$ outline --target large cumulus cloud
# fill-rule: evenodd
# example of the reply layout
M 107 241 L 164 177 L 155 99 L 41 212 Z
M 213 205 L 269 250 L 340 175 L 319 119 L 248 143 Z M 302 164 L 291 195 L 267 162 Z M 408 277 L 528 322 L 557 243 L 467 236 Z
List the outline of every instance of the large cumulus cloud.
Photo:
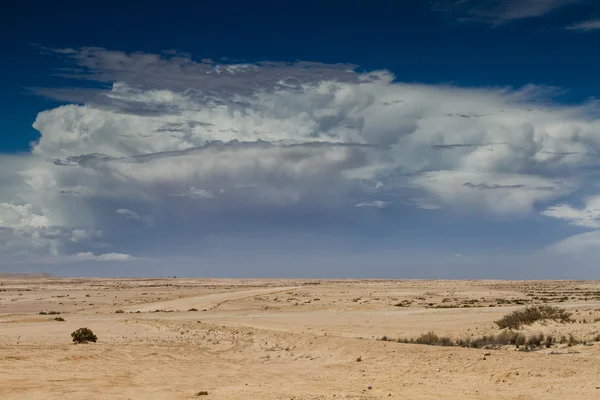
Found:
M 98 88 L 36 88 L 37 93 L 74 103 L 40 112 L 33 125 L 42 135 L 25 156 L 0 156 L 0 231 L 5 243 L 0 250 L 8 254 L 52 255 L 77 259 L 123 261 L 151 253 L 152 246 L 143 247 L 139 241 L 168 239 L 179 245 L 200 235 L 210 235 L 216 226 L 234 226 L 240 218 L 255 218 L 254 224 L 276 213 L 284 213 L 290 222 L 316 210 L 354 214 L 393 207 L 426 209 L 433 213 L 447 212 L 488 213 L 501 218 L 525 218 L 548 207 L 545 216 L 574 220 L 579 225 L 598 227 L 579 211 L 555 208 L 572 194 L 592 191 L 600 146 L 600 122 L 597 103 L 565 106 L 552 101 L 558 89 L 535 86 L 520 88 L 468 88 L 400 83 L 387 71 L 360 72 L 355 66 L 299 63 L 220 64 L 208 59 L 198 63 L 185 54 L 130 54 L 96 48 L 78 49 L 43 49 L 71 65 L 64 77 L 100 83 Z

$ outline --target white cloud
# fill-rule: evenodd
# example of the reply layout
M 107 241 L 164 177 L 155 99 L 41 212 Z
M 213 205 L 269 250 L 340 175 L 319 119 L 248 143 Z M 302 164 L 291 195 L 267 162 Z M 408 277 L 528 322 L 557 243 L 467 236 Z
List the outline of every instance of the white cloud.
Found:
M 566 29 L 576 31 L 588 32 L 590 31 L 599 30 L 600 28 L 600 19 L 591 19 L 593 20 L 588 20 L 579 22 L 571 25 L 566 28 Z
M 95 233 L 91 233 L 81 229 L 76 229 L 72 230 L 72 235 L 70 241 L 74 243 L 78 243 L 91 239 L 95 236 L 96 236 Z
M 43 253 L 55 255 L 59 254 L 60 235 L 60 231 L 51 227 L 48 218 L 41 213 L 37 213 L 33 210 L 33 206 L 29 204 L 19 205 L 21 204 L 0 203 L 0 252 L 24 255 L 22 256 Z
M 600 228 L 600 196 L 593 196 L 584 199 L 585 203 L 585 207 L 578 209 L 566 204 L 561 204 L 550 207 L 542 212 L 543 215 L 560 219 L 567 221 L 572 225 L 590 228 Z
M 424 173 L 414 180 L 415 184 L 423 188 L 444 203 L 453 206 L 468 206 L 473 211 L 481 210 L 492 212 L 496 214 L 526 214 L 532 211 L 536 203 L 543 203 L 570 193 L 577 187 L 573 182 L 553 180 L 538 176 L 525 174 L 482 172 L 458 170 L 443 170 Z
M 49 226 L 49 221 L 47 217 L 34 213 L 30 204 L 22 205 L 18 205 L 6 203 L 0 203 L 0 226 L 16 230 L 32 228 L 44 228 Z
M 90 252 L 83 253 L 78 253 L 74 255 L 73 259 L 77 261 L 129 261 L 135 259 L 131 256 L 126 254 L 116 253 L 95 254 Z
M 388 203 L 380 200 L 372 200 L 374 201 L 369 201 L 361 202 L 356 204 L 355 207 L 370 207 L 382 209 L 388 205 Z
M 33 125 L 42 135 L 27 157 L 0 156 L 0 233 L 6 244 L 0 250 L 15 253 L 83 254 L 97 259 L 97 247 L 110 248 L 111 254 L 133 254 L 157 248 L 169 239 L 179 246 L 193 243 L 202 234 L 232 226 L 244 217 L 256 215 L 259 220 L 273 212 L 289 212 L 288 219 L 311 210 L 351 211 L 355 206 L 383 207 L 390 203 L 433 210 L 493 213 L 498 216 L 526 216 L 592 184 L 591 172 L 599 167 L 595 150 L 600 148 L 598 105 L 594 103 L 568 106 L 552 103 L 555 88 L 529 86 L 516 90 L 509 88 L 468 88 L 400 83 L 387 71 L 360 73 L 345 65 L 263 63 L 255 65 L 221 65 L 194 62 L 189 57 L 130 54 L 99 49 L 76 49 L 60 52 L 85 70 L 71 73 L 70 78 L 114 82 L 110 90 L 96 92 L 81 105 L 72 104 L 41 112 Z M 144 229 L 130 219 L 158 229 Z M 63 100 L 77 91 L 59 93 Z

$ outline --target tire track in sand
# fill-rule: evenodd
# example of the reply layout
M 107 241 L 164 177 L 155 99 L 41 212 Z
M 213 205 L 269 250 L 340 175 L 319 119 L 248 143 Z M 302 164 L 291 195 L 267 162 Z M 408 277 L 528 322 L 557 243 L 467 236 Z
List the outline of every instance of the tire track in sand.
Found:
M 262 288 L 204 295 L 156 302 L 139 305 L 128 306 L 123 310 L 135 312 L 148 312 L 158 310 L 168 311 L 173 310 L 185 311 L 191 308 L 202 309 L 213 309 L 226 302 L 261 295 L 269 294 L 291 290 L 299 288 L 298 287 L 284 287 Z

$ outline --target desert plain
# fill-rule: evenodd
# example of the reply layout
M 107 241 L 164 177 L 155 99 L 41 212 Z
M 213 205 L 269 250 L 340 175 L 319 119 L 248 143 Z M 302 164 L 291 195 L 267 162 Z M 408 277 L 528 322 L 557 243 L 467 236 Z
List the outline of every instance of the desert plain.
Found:
M 191 279 L 73 279 L 42 276 L 0 275 L 0 399 L 145 399 L 285 399 L 289 400 L 374 399 L 600 399 L 600 281 L 495 281 Z M 526 346 L 504 345 L 475 348 L 404 343 L 430 331 L 456 341 L 500 334 L 496 321 L 508 313 L 533 305 L 553 305 L 572 313 L 572 322 L 542 321 L 518 329 L 525 337 L 540 334 L 552 338 L 551 344 L 528 350 Z M 88 327 L 99 337 L 96 343 L 73 344 L 70 333 L 81 327 Z

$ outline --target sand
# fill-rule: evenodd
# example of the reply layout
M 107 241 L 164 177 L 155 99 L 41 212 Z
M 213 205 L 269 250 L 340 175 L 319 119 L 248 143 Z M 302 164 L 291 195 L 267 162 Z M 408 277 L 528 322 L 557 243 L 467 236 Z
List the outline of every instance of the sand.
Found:
M 31 276 L 0 276 L 0 399 L 271 399 L 600 399 L 600 342 L 592 342 L 600 328 L 600 282 L 576 281 L 424 281 L 129 279 L 65 279 Z M 429 331 L 455 338 L 473 337 L 500 332 L 493 321 L 512 311 L 530 304 L 553 304 L 572 311 L 576 324 L 538 323 L 523 329 L 524 334 L 542 333 L 560 336 L 572 334 L 593 343 L 573 345 L 561 344 L 531 352 L 518 351 L 514 345 L 492 350 L 406 344 L 379 340 L 383 335 L 393 338 L 412 338 Z M 75 345 L 69 334 L 81 326 L 93 329 L 99 342 Z M 58 311 L 65 322 L 54 321 L 55 316 L 38 314 Z M 203 390 L 209 395 L 195 396 Z

